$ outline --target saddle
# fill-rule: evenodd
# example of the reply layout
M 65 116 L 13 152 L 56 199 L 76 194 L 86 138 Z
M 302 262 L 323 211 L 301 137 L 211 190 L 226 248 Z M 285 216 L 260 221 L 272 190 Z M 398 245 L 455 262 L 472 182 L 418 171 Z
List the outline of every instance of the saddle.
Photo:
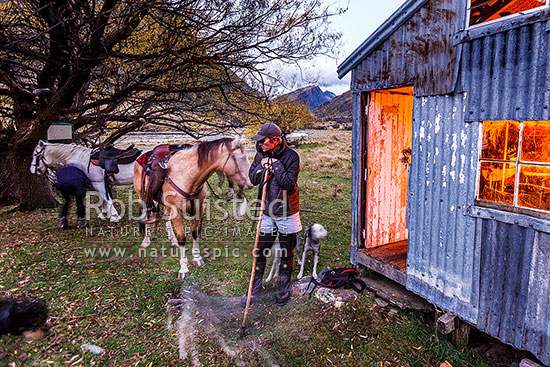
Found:
M 116 148 L 111 144 L 110 144 L 102 148 L 92 151 L 90 158 L 91 163 L 104 169 L 107 174 L 115 174 L 119 172 L 118 164 L 128 164 L 134 162 L 141 153 L 141 150 L 135 148 L 133 144 L 125 149 L 120 149 Z
M 172 155 L 181 150 L 191 148 L 192 144 L 162 144 L 147 152 L 140 156 L 136 161 L 143 167 L 142 180 L 142 185 L 144 196 L 144 200 L 147 206 L 148 211 L 158 210 L 158 207 L 154 206 L 153 201 L 161 202 L 161 190 L 167 174 L 167 165 L 168 161 Z M 149 179 L 147 186 L 145 178 L 147 175 Z
M 154 148 L 154 149 L 143 154 L 136 160 L 146 171 L 149 170 L 158 164 L 160 164 L 163 169 L 166 169 L 166 164 L 169 159 L 172 155 L 178 151 L 189 148 L 193 145 L 190 144 L 163 144 Z

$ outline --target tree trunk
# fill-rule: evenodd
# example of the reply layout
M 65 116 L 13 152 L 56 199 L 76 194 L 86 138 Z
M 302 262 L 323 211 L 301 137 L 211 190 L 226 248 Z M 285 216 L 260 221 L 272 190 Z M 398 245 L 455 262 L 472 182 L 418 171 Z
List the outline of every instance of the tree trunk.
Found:
M 45 176 L 31 174 L 29 169 L 31 163 L 33 150 L 27 151 L 21 151 L 17 149 L 9 152 L 7 157 L 6 164 L 9 171 L 11 171 L 11 180 L 18 194 L 19 210 L 23 211 L 32 210 L 39 208 L 50 208 L 55 207 L 57 203 L 54 197 L 52 188 Z
M 30 166 L 35 145 L 38 141 L 29 137 L 29 135 L 19 131 L 7 138 L 7 150 L 0 154 L 0 203 L 7 204 L 19 204 L 19 210 L 25 211 L 40 208 L 48 208 L 55 207 L 57 203 L 54 197 L 52 188 L 45 176 L 34 175 L 30 173 Z
M 18 192 L 11 178 L 11 171 L 8 167 L 7 161 L 8 151 L 7 149 L 0 149 L 0 205 L 10 205 L 18 203 Z M 3 129 L 0 133 L 0 146 L 4 147 L 8 146 L 9 142 L 15 134 L 14 130 Z

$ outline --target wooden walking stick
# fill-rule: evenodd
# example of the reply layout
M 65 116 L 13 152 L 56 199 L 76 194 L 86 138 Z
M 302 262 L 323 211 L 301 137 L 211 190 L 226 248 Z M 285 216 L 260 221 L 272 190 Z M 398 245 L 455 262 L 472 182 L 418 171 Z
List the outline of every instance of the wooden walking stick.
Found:
M 264 177 L 260 207 L 260 215 L 258 220 L 256 233 L 255 240 L 252 253 L 253 257 L 252 268 L 249 284 L 247 295 L 247 300 L 243 318 L 242 325 L 240 331 L 240 339 L 244 338 L 246 331 L 246 322 L 250 306 L 253 284 L 255 276 L 255 272 L 257 260 L 256 252 L 257 252 L 259 240 L 261 224 L 265 205 L 265 201 L 267 185 L 267 180 L 269 177 L 269 172 L 267 168 L 264 175 Z

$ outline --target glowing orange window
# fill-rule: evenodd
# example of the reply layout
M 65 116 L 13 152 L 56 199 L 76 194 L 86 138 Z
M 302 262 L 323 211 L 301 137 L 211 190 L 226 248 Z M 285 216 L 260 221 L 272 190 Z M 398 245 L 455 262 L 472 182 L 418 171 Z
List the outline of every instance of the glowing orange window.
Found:
M 550 121 L 484 121 L 482 131 L 482 144 L 480 158 L 480 173 L 478 199 L 484 201 L 539 210 L 550 211 Z
M 548 5 L 548 0 L 471 0 L 470 5 L 470 14 L 469 25 L 471 26 L 498 19 L 509 16 L 514 14 L 518 14 L 547 5 Z

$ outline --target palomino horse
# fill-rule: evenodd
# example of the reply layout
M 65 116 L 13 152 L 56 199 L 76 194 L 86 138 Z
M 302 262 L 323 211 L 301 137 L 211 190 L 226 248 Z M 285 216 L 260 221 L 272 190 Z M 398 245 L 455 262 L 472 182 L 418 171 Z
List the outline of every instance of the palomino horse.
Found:
M 55 170 L 63 166 L 70 165 L 77 167 L 87 176 L 95 190 L 102 196 L 102 212 L 99 216 L 100 219 L 108 219 L 112 222 L 118 222 L 121 218 L 113 204 L 112 198 L 107 196 L 104 181 L 104 170 L 100 167 L 90 164 L 90 154 L 93 149 L 73 144 L 48 143 L 40 140 L 34 150 L 30 168 L 31 174 L 45 174 L 48 167 Z M 133 181 L 133 163 L 118 165 L 120 172 L 111 176 L 114 178 L 113 185 L 131 185 Z
M 249 165 L 243 146 L 239 140 L 230 138 L 222 138 L 217 140 L 199 142 L 174 154 L 168 162 L 166 180 L 162 187 L 164 210 L 168 235 L 174 246 L 179 246 L 180 262 L 179 278 L 185 278 L 189 273 L 187 258 L 184 249 L 186 241 L 186 233 L 184 223 L 184 217 L 191 218 L 191 233 L 193 240 L 193 265 L 198 266 L 204 265 L 199 248 L 199 236 L 202 218 L 204 213 L 204 200 L 206 196 L 206 181 L 215 172 L 225 175 L 234 184 L 238 185 L 237 197 L 244 198 L 242 192 L 253 187 L 248 177 Z M 143 197 L 142 178 L 142 167 L 138 162 L 134 162 L 134 187 L 141 201 Z M 148 247 L 150 243 L 148 225 L 146 225 L 145 234 L 141 247 Z M 175 237 L 172 230 L 172 225 L 176 232 Z M 246 206 L 246 201 L 241 204 Z

